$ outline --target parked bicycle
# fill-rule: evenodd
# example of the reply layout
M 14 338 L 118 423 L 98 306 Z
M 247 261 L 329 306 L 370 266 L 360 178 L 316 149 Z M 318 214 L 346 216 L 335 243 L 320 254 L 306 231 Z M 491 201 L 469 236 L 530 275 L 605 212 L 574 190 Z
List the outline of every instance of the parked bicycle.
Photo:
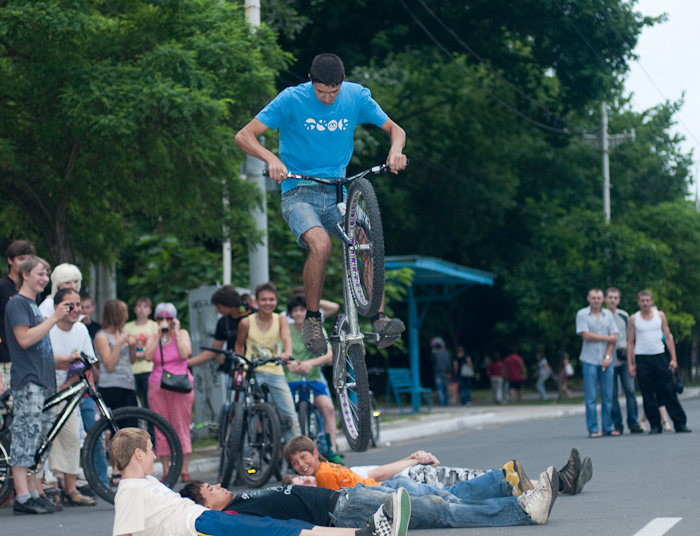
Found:
M 165 418 L 148 409 L 136 407 L 124 407 L 112 411 L 105 404 L 100 394 L 95 391 L 90 384 L 86 373 L 98 362 L 97 358 L 81 353 L 82 368 L 77 371 L 79 381 L 67 388 L 58 392 L 46 400 L 43 408 L 44 412 L 51 411 L 57 406 L 65 402 L 65 406 L 58 413 L 48 434 L 40 443 L 34 456 L 34 465 L 28 469 L 30 474 L 35 474 L 43 468 L 47 454 L 54 440 L 86 393 L 95 401 L 102 418 L 94 424 L 87 433 L 82 452 L 82 465 L 86 480 L 97 495 L 113 504 L 116 488 L 109 487 L 100 480 L 96 467 L 96 456 L 102 455 L 96 447 L 105 433 L 114 434 L 122 427 L 132 426 L 147 430 L 149 425 L 164 435 L 170 449 L 170 459 L 167 476 L 163 482 L 171 488 L 178 480 L 183 460 L 182 447 L 176 431 Z M 4 480 L 0 482 L 0 503 L 3 502 L 12 489 L 11 474 L 9 470 L 9 449 L 2 447 L 0 451 L 0 479 L 4 476 Z M 7 420 L 12 418 L 12 413 L 7 404 L 9 390 L 0 397 L 0 414 L 4 414 L 5 424 L 0 432 L 3 444 L 11 442 L 9 426 L 6 426 Z
M 390 166 L 383 164 L 346 178 L 325 178 L 289 173 L 287 178 L 306 180 L 336 187 L 336 205 L 342 220 L 335 225 L 343 249 L 344 297 L 344 314 L 337 316 L 330 341 L 333 349 L 333 384 L 338 396 L 342 427 L 349 445 L 354 451 L 365 451 L 370 444 L 372 432 L 369 389 L 365 359 L 365 340 L 379 342 L 380 336 L 374 332 L 362 333 L 359 326 L 358 313 L 365 317 L 371 317 L 377 314 L 382 303 L 384 291 L 384 240 L 380 211 L 373 187 L 365 177 L 388 171 Z M 344 185 L 349 185 L 346 203 L 344 196 Z
M 268 402 L 268 391 L 266 383 L 260 384 L 256 378 L 255 368 L 268 363 L 281 363 L 281 359 L 276 357 L 261 359 L 249 359 L 232 351 L 203 346 L 200 348 L 224 355 L 224 368 L 232 379 L 229 391 L 234 395 L 225 412 L 222 421 L 222 450 L 220 468 L 222 487 L 227 477 L 230 484 L 234 463 L 239 478 L 248 487 L 258 488 L 268 482 L 277 467 L 281 452 L 282 436 L 280 420 L 274 405 Z

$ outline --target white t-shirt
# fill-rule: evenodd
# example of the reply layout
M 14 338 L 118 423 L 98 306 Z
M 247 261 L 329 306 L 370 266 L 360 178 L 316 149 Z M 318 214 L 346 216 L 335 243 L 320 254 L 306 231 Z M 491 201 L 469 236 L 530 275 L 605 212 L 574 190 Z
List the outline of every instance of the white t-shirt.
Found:
M 181 496 L 167 487 L 151 475 L 144 478 L 127 478 L 120 481 L 115 498 L 115 518 L 113 530 L 113 536 L 128 534 L 136 536 L 198 536 L 195 527 L 195 521 L 207 508 Z
M 52 347 L 54 354 L 65 355 L 69 355 L 76 351 L 83 352 L 94 357 L 95 354 L 87 327 L 86 325 L 79 321 L 75 323 L 70 331 L 64 331 L 58 325 L 54 325 L 49 332 Z M 56 383 L 57 387 L 61 386 L 66 382 L 68 371 L 56 369 Z

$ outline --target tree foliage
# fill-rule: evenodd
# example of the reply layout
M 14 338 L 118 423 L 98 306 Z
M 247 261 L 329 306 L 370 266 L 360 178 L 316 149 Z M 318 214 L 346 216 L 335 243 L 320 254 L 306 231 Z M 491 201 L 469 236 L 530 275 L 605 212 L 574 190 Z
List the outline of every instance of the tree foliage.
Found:
M 37 2 L 7 1 L 0 6 L 0 175 L 3 190 L 2 217 L 37 231 L 51 252 L 54 262 L 114 260 L 128 239 L 128 221 L 136 215 L 144 216 L 156 228 L 160 225 L 182 237 L 220 237 L 224 221 L 234 236 L 249 235 L 252 229 L 246 208 L 256 201 L 253 192 L 237 178 L 240 155 L 232 143 L 235 130 L 270 96 L 275 73 L 289 58 L 276 46 L 274 33 L 264 28 L 252 34 L 245 22 L 242 11 L 234 4 L 204 0 L 141 1 L 48 0 Z M 227 211 L 220 201 L 224 190 L 235 201 Z

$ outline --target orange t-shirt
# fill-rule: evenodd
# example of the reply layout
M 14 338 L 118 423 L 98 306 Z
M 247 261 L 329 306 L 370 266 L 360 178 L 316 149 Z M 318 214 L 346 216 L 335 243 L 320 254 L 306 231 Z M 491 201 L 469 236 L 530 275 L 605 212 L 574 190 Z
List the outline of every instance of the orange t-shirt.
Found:
M 333 490 L 338 490 L 341 488 L 350 488 L 355 487 L 359 482 L 367 486 L 374 486 L 379 485 L 376 481 L 370 478 L 364 479 L 352 471 L 340 465 L 327 462 L 321 462 L 316 475 L 317 486 Z

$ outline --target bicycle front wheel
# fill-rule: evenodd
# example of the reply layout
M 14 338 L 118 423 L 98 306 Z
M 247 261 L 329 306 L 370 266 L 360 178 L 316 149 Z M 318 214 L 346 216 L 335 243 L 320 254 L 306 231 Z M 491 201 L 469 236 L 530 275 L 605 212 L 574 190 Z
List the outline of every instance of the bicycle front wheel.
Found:
M 300 400 L 298 406 L 298 417 L 301 434 L 302 436 L 311 437 L 309 430 L 309 426 L 310 406 L 308 400 Z
M 276 467 L 280 456 L 281 442 L 281 426 L 275 408 L 269 404 L 261 402 L 251 408 L 245 420 L 240 448 L 237 459 L 238 475 L 245 485 L 254 488 L 259 488 L 269 481 Z
M 371 420 L 368 379 L 363 349 L 360 345 L 355 344 L 350 347 L 345 365 L 343 387 L 338 390 L 338 397 L 342 428 L 348 443 L 352 450 L 360 452 L 367 450 L 371 437 Z
M 223 434 L 221 438 L 221 451 L 218 475 L 218 480 L 222 487 L 227 488 L 231 482 L 236 480 L 236 459 L 238 452 L 242 433 L 244 418 L 244 411 L 243 404 L 239 403 L 232 403 L 225 414 L 222 419 Z
M 9 462 L 10 444 L 10 436 L 8 432 L 5 436 L 0 437 L 0 504 L 1 506 L 13 490 L 13 479 L 11 469 Z
M 363 178 L 353 182 L 348 193 L 345 227 L 346 232 L 352 241 L 352 245 L 346 247 L 346 261 L 352 293 L 359 314 L 366 317 L 371 317 L 377 314 L 382 303 L 384 288 L 384 239 L 380 211 L 374 190 L 370 182 Z
M 171 487 L 176 483 L 180 476 L 183 460 L 182 448 L 180 440 L 174 428 L 164 417 L 146 408 L 132 407 L 124 407 L 112 411 L 112 419 L 117 429 L 128 427 L 137 427 L 148 432 L 149 425 L 164 436 L 169 448 L 169 453 L 160 453 L 155 449 L 157 455 L 169 455 L 169 463 L 167 476 L 163 482 L 166 486 Z M 86 479 L 95 493 L 107 502 L 114 504 L 114 497 L 116 493 L 116 486 L 108 486 L 100 479 L 98 468 L 106 465 L 106 455 L 105 432 L 111 433 L 110 420 L 104 416 L 90 428 L 85 441 L 82 454 L 82 463 Z
M 378 405 L 376 399 L 373 394 L 370 396 L 370 400 L 371 420 L 372 424 L 371 429 L 371 442 L 373 447 L 378 447 L 380 442 L 380 418 L 381 412 Z

